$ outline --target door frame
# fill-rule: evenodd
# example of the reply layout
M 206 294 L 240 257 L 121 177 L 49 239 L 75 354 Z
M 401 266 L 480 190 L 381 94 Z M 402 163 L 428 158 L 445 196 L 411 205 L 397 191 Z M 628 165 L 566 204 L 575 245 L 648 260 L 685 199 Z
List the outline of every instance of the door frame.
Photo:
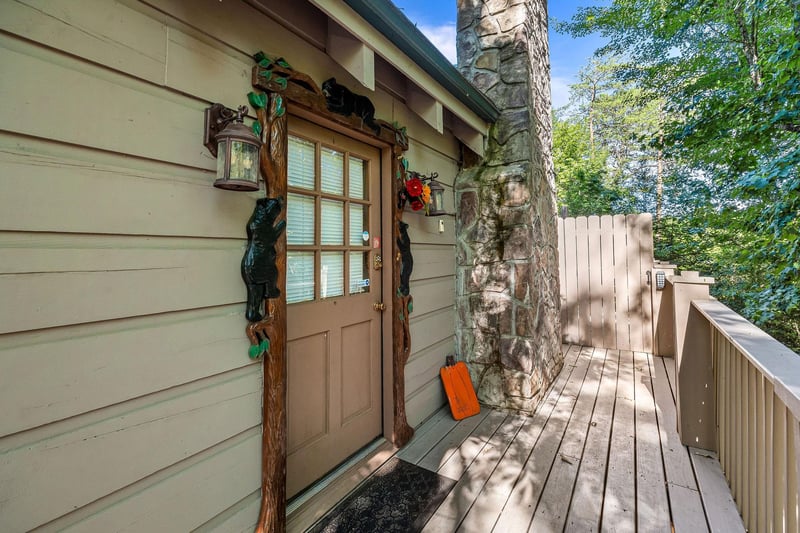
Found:
M 290 114 L 381 149 L 381 226 L 384 275 L 382 279 L 385 310 L 381 320 L 383 377 L 383 435 L 397 447 L 402 447 L 412 438 L 414 431 L 408 424 L 405 408 L 405 366 L 410 355 L 409 311 L 411 307 L 411 297 L 400 293 L 399 223 L 402 219 L 402 209 L 396 200 L 405 177 L 405 168 L 401 162 L 403 154 L 409 147 L 405 128 L 382 120 L 375 120 L 380 126 L 377 133 L 365 125 L 359 117 L 347 117 L 328 111 L 323 92 L 310 76 L 294 70 L 277 60 L 261 59 L 252 69 L 252 85 L 258 92 L 251 93 L 250 102 L 255 108 L 261 131 L 260 167 L 267 197 L 286 199 L 287 189 L 287 166 L 288 118 Z M 286 339 L 286 236 L 284 231 L 276 244 L 277 285 L 281 292 L 280 297 L 266 301 L 265 308 L 269 310 L 262 326 L 271 340 L 271 349 L 263 359 L 264 385 L 262 408 L 262 462 L 261 505 L 256 531 L 284 531 L 286 520 Z M 285 222 L 286 211 L 284 207 L 275 223 Z

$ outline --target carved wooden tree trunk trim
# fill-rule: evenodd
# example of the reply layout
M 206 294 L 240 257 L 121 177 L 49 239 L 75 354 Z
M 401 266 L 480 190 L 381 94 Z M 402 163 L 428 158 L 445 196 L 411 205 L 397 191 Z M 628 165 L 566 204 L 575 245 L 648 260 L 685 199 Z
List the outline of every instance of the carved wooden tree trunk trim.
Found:
M 281 292 L 280 297 L 272 301 L 268 307 L 272 320 L 268 333 L 271 343 L 270 349 L 263 361 L 264 371 L 262 442 L 262 502 L 256 532 L 285 532 L 286 484 L 286 342 L 287 338 L 286 305 L 286 232 L 283 232 L 275 247 L 277 256 L 276 261 L 278 271 L 277 286 Z M 260 167 L 265 180 L 265 188 L 268 197 L 279 198 L 285 202 L 287 190 L 287 152 L 288 136 L 286 109 L 282 94 L 272 93 L 269 97 L 268 109 L 257 109 L 257 115 L 262 127 L 264 145 L 260 153 Z M 276 223 L 286 219 L 286 208 L 285 204 Z
M 377 134 L 355 117 L 343 117 L 327 110 L 324 97 L 316 84 L 309 76 L 284 67 L 273 67 L 269 77 L 263 76 L 263 64 L 253 67 L 252 85 L 268 94 L 269 99 L 267 108 L 257 109 L 257 116 L 262 128 L 262 149 L 260 155 L 260 168 L 265 180 L 267 196 L 286 200 L 287 188 L 287 156 L 288 134 L 286 100 L 310 110 L 316 115 L 335 122 L 391 145 L 393 154 L 390 180 L 392 184 L 392 255 L 395 259 L 392 272 L 393 398 L 394 425 L 391 437 L 394 446 L 401 447 L 408 443 L 414 433 L 407 421 L 405 406 L 405 367 L 410 354 L 409 310 L 412 297 L 400 295 L 400 283 L 399 252 L 397 240 L 402 212 L 397 203 L 403 169 L 399 159 L 408 146 L 405 130 L 382 120 L 376 120 L 381 129 Z M 256 532 L 284 532 L 286 525 L 286 457 L 287 453 L 286 400 L 287 316 L 286 307 L 286 232 L 276 244 L 278 275 L 277 284 L 282 296 L 269 302 L 271 321 L 268 332 L 271 343 L 269 352 L 264 359 L 263 427 L 262 432 L 262 492 L 260 514 L 256 528 Z M 276 224 L 285 219 L 287 210 L 284 206 Z
M 403 295 L 400 290 L 400 282 L 401 272 L 400 263 L 401 259 L 398 242 L 403 211 L 398 204 L 398 198 L 403 182 L 405 170 L 400 161 L 403 151 L 402 147 L 396 145 L 393 149 L 391 200 L 393 225 L 392 230 L 392 253 L 394 260 L 394 264 L 392 272 L 393 323 L 393 369 L 394 425 L 392 439 L 395 446 L 402 447 L 410 441 L 415 431 L 408 425 L 405 407 L 405 367 L 410 355 L 410 339 L 409 310 L 411 299 L 411 295 Z

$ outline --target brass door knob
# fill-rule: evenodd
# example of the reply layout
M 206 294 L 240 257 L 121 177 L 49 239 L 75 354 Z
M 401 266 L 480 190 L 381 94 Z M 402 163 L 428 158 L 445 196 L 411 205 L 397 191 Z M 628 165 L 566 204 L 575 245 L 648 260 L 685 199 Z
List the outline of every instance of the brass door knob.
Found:
M 373 309 L 376 311 L 381 312 L 385 311 L 386 307 L 385 303 L 381 302 L 376 302 L 374 303 L 373 304 Z

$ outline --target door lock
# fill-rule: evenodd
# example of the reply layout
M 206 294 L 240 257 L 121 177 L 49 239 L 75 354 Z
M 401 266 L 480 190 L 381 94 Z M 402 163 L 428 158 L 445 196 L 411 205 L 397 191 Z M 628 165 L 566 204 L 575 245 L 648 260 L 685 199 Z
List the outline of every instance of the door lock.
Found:
M 376 254 L 373 259 L 373 266 L 374 270 L 381 270 L 383 267 L 383 262 L 382 257 L 380 254 Z
M 374 303 L 373 304 L 373 309 L 376 311 L 381 312 L 385 311 L 386 307 L 385 303 L 381 302 L 376 302 Z

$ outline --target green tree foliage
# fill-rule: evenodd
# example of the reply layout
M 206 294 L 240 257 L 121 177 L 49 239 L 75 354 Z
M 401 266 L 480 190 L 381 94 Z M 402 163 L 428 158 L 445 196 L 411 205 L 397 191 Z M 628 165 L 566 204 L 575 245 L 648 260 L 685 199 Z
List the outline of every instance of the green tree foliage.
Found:
M 554 153 L 558 207 L 560 213 L 565 209 L 570 216 L 584 216 L 592 214 L 605 214 L 614 212 L 614 206 L 621 200 L 618 192 L 606 184 L 606 170 L 607 154 L 603 151 L 593 151 L 590 147 L 589 133 L 583 124 L 555 117 L 553 121 Z
M 797 350 L 800 346 L 800 0 L 613 0 L 609 6 L 584 8 L 563 28 L 577 36 L 598 31 L 608 39 L 608 45 L 599 51 L 598 58 L 615 57 L 625 61 L 600 61 L 614 73 L 606 83 L 619 102 L 629 102 L 633 105 L 616 114 L 637 123 L 634 134 L 615 133 L 614 137 L 633 152 L 603 144 L 610 151 L 606 173 L 622 172 L 625 178 L 616 182 L 627 186 L 640 208 L 652 210 L 653 161 L 661 163 L 664 214 L 657 223 L 657 249 L 664 258 L 676 260 L 684 267 L 702 270 L 718 278 L 717 294 L 733 307 Z M 597 100 L 589 116 L 584 108 L 582 114 L 599 135 L 602 129 Z M 637 106 L 645 118 L 634 119 Z M 586 93 L 583 79 L 577 90 Z

